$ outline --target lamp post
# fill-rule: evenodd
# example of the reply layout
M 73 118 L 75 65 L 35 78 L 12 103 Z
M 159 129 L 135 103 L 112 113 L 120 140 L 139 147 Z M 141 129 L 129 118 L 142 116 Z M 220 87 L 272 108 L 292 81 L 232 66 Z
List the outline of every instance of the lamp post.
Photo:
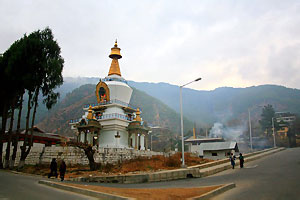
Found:
M 180 104 L 181 120 L 181 129 L 182 145 L 182 167 L 185 167 L 184 154 L 184 143 L 183 128 L 183 119 L 182 104 L 182 88 L 187 85 L 194 82 L 201 80 L 201 78 L 198 78 L 194 80 L 181 86 L 180 87 Z
M 150 149 L 152 152 L 152 138 L 153 134 L 152 136 L 152 131 L 149 131 L 149 134 L 151 134 L 150 137 Z
M 248 108 L 249 120 L 249 130 L 250 144 L 250 150 L 253 151 L 253 145 L 252 136 L 252 132 L 251 117 L 251 110 L 252 109 Z M 261 107 L 263 106 L 259 106 L 259 105 L 256 107 Z
M 253 151 L 252 138 L 252 134 L 251 119 L 250 108 L 248 108 L 249 120 L 249 124 L 250 134 L 249 138 L 250 136 L 250 150 Z
M 275 134 L 274 121 L 274 117 L 272 117 L 272 122 L 273 136 L 274 144 L 274 148 L 276 148 L 276 143 Z

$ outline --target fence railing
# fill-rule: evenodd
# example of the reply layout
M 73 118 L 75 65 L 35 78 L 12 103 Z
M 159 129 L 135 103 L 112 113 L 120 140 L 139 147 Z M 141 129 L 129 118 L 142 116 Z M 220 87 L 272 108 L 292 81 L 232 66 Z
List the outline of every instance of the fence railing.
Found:
M 129 116 L 117 113 L 112 113 L 108 114 L 104 114 L 99 116 L 95 116 L 95 117 L 97 120 L 108 119 L 121 119 L 129 121 L 133 121 L 133 116 L 129 117 Z M 68 122 L 70 123 L 77 123 L 81 121 L 83 119 L 81 118 L 79 119 L 73 119 Z
M 130 121 L 134 120 L 133 119 L 133 117 L 129 117 L 129 116 L 117 113 L 112 113 L 110 114 L 104 114 L 100 116 L 96 116 L 96 119 L 100 120 L 103 119 L 122 119 Z
M 129 104 L 125 102 L 121 101 L 117 99 L 113 99 L 109 101 L 105 101 L 98 103 L 86 104 L 85 103 L 84 108 L 87 108 L 91 105 L 93 107 L 101 105 L 117 104 L 122 105 L 120 106 L 130 107 L 134 109 L 138 109 L 136 107 Z
M 128 84 L 126 80 L 125 79 L 117 78 L 103 78 L 99 80 L 103 81 L 101 82 L 115 81 L 122 82 Z

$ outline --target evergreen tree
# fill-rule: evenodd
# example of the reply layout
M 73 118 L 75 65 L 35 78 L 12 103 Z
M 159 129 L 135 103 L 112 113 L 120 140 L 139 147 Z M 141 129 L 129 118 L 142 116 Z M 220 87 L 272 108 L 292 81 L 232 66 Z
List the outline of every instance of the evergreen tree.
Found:
M 24 142 L 21 148 L 21 157 L 19 167 L 23 166 L 28 155 L 33 144 L 33 128 L 35 120 L 36 111 L 38 106 L 38 99 L 41 93 L 44 98 L 43 104 L 44 102 L 49 110 L 56 102 L 59 94 L 53 91 L 63 83 L 62 72 L 64 60 L 60 55 L 60 48 L 54 38 L 51 29 L 46 28 L 41 31 L 39 30 L 34 32 L 29 35 L 25 35 L 19 40 L 13 43 L 7 51 L 1 56 L 0 63 L 1 80 L 3 81 L 0 87 L 1 97 L 2 95 L 0 110 L 0 114 L 2 118 L 2 123 L 0 135 L 0 167 L 2 167 L 2 153 L 3 137 L 8 138 L 5 167 L 7 167 L 10 154 L 10 146 L 12 138 L 11 136 L 14 118 L 13 118 L 15 109 L 19 109 L 17 132 L 17 138 L 14 138 L 13 142 L 14 149 L 12 157 L 12 167 L 16 156 L 16 150 L 20 128 L 20 120 L 22 108 L 23 96 L 26 92 L 28 96 L 25 136 Z M 9 130 L 6 135 L 6 130 L 7 120 L 10 116 L 10 123 Z M 31 137 L 27 136 L 30 131 Z
M 267 135 L 271 134 L 272 132 L 272 118 L 276 117 L 275 116 L 275 112 L 272 106 L 273 105 L 268 104 L 268 105 L 263 107 L 261 116 L 261 120 L 259 122 L 261 126 L 263 131 L 266 131 Z M 275 118 L 274 120 L 274 124 L 276 122 Z

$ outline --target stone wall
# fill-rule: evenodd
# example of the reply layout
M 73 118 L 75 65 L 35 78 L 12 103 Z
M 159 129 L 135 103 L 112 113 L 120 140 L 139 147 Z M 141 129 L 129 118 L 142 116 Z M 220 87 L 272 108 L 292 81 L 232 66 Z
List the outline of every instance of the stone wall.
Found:
M 67 165 L 72 165 L 77 164 L 88 165 L 88 160 L 83 150 L 76 147 L 69 147 L 55 146 L 45 147 L 45 144 L 34 143 L 34 144 L 27 158 L 26 159 L 25 164 L 29 164 L 33 165 L 38 164 L 48 164 L 51 162 L 52 158 L 56 158 L 58 161 L 64 159 Z M 111 148 L 100 148 L 95 151 L 94 157 L 95 161 L 102 164 L 111 163 L 118 163 L 116 162 L 121 161 L 132 159 L 138 157 L 151 157 L 154 155 L 161 155 L 164 153 L 158 152 L 148 151 L 131 149 Z M 19 141 L 16 161 L 16 165 L 18 164 L 20 157 L 21 152 L 19 147 L 24 143 Z M 5 158 L 6 148 L 6 143 L 4 143 L 3 150 L 3 159 Z M 13 149 L 11 147 L 11 155 Z

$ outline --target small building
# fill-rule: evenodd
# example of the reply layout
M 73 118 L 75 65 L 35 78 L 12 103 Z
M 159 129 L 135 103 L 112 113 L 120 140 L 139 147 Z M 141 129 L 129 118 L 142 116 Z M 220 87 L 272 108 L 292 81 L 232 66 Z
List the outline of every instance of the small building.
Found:
M 199 153 L 199 148 L 200 144 L 204 143 L 213 142 L 224 142 L 224 139 L 222 138 L 199 138 L 193 139 L 195 138 L 190 138 L 186 140 L 185 139 L 185 144 L 189 145 L 188 146 L 188 152 L 197 153 Z
M 60 144 L 61 142 L 64 138 L 59 135 L 51 133 L 47 133 L 35 126 L 33 128 L 33 144 L 40 143 L 40 144 L 44 144 L 45 146 L 49 146 L 57 144 Z M 23 142 L 25 139 L 26 137 L 30 142 L 31 138 L 31 134 L 30 129 L 27 134 L 26 136 L 25 134 L 25 130 L 22 130 L 18 135 L 15 130 L 12 134 L 12 138 L 18 138 L 18 142 Z M 8 139 L 8 135 L 7 134 L 2 138 L 2 142 L 4 143 L 7 143 Z
M 292 124 L 296 119 L 296 115 L 292 113 L 288 112 L 277 112 L 276 111 L 275 116 L 277 123 L 283 122 L 285 123 Z
M 239 152 L 237 142 L 232 142 L 232 141 L 230 142 L 214 142 L 204 143 L 200 144 L 199 149 L 199 156 L 205 158 L 209 159 L 216 160 L 227 158 L 230 154 L 231 153 L 236 154 L 234 153 Z

